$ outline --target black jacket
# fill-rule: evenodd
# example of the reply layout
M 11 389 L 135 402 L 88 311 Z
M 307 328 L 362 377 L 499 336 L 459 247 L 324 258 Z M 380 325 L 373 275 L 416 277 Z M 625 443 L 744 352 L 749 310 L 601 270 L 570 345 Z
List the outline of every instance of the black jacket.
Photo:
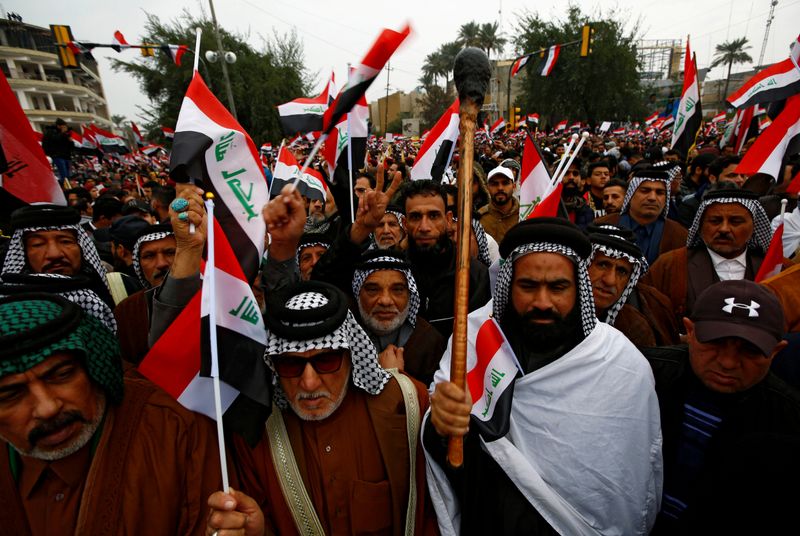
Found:
M 800 501 L 800 492 L 797 484 L 800 480 L 800 394 L 770 372 L 762 382 L 742 393 L 727 395 L 712 395 L 725 405 L 727 413 L 711 439 L 705 454 L 705 462 L 695 481 L 682 520 L 676 523 L 660 515 L 652 534 L 778 534 L 797 526 L 796 509 Z M 684 346 L 643 349 L 654 371 L 662 421 L 665 489 L 669 488 L 674 473 L 685 403 L 690 392 L 705 389 L 691 369 L 688 348 Z

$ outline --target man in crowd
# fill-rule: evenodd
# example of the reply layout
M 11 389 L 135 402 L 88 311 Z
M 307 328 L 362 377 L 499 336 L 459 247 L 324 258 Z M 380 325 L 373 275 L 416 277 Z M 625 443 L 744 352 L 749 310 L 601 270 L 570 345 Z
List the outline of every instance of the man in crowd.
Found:
M 408 238 L 408 254 L 423 303 L 427 302 L 427 307 L 423 307 L 422 315 L 446 338 L 452 333 L 455 287 L 456 250 L 447 233 L 447 221 L 451 217 L 446 208 L 446 195 L 441 185 L 425 180 L 417 180 L 405 184 L 401 194 L 401 204 L 404 208 Z M 471 258 L 469 270 L 469 282 L 470 288 L 469 309 L 474 310 L 486 303 L 490 297 L 488 268 L 478 260 Z
M 490 202 L 479 210 L 477 216 L 485 231 L 499 243 L 509 229 L 519 221 L 519 202 L 514 195 L 515 182 L 514 173 L 511 168 L 500 165 L 491 170 L 488 175 L 487 184 L 490 196 Z
M 583 189 L 584 185 L 580 170 L 582 163 L 577 156 L 569 166 L 564 174 L 562 181 L 562 199 L 564 207 L 567 211 L 569 220 L 583 230 L 591 223 L 594 218 L 594 213 L 587 203 L 583 196 Z
M 176 241 L 171 225 L 161 224 L 142 228 L 136 238 L 133 249 L 132 259 L 134 271 L 142 285 L 143 289 L 130 295 L 118 304 L 114 311 L 120 327 L 118 337 L 120 342 L 122 358 L 130 363 L 137 364 L 144 358 L 149 349 L 148 334 L 152 312 L 152 302 L 155 290 L 163 281 L 171 268 L 176 253 Z
M 756 194 L 745 190 L 733 189 L 708 190 L 696 215 L 688 236 L 686 245 L 663 255 L 651 268 L 644 280 L 670 298 L 676 318 L 680 320 L 690 313 L 700 293 L 716 281 L 738 279 L 754 280 L 763 260 L 771 239 L 771 232 L 768 220 Z
M 379 250 L 366 253 L 354 272 L 352 287 L 353 296 L 356 300 L 361 324 L 374 343 L 381 358 L 383 368 L 399 368 L 426 385 L 430 384 L 446 346 L 446 339 L 425 320 L 418 316 L 420 299 L 415 280 L 405 256 L 394 250 Z
M 42 143 L 42 147 L 46 155 L 52 158 L 54 164 L 58 172 L 59 181 L 62 185 L 64 180 L 71 178 L 71 157 L 73 146 L 73 142 L 71 138 L 71 129 L 63 119 L 57 118 L 53 126 L 47 128 L 43 136 Z
M 709 188 L 718 183 L 726 183 L 725 188 L 735 187 L 740 189 L 747 177 L 736 172 L 736 168 L 741 161 L 740 157 L 733 155 L 726 155 L 714 158 L 707 165 L 705 173 L 705 183 L 701 184 L 694 193 L 683 198 L 678 211 L 679 215 L 679 221 L 688 228 L 694 220 L 705 193 Z M 706 162 L 705 158 L 698 163 L 699 168 Z
M 662 505 L 653 534 L 779 534 L 794 523 L 796 498 L 790 491 L 800 476 L 800 395 L 769 371 L 773 358 L 786 344 L 781 338 L 784 321 L 780 303 L 766 288 L 748 280 L 729 280 L 712 284 L 699 295 L 690 318 L 683 318 L 689 347 L 654 348 L 644 351 L 655 374 L 664 440 L 664 487 Z
M 376 247 L 379 249 L 403 249 L 405 236 L 405 217 L 401 208 L 395 205 L 388 205 L 378 228 L 374 231 L 372 236 Z
M 670 186 L 670 178 L 666 172 L 650 170 L 635 170 L 630 181 L 620 214 L 613 214 L 597 219 L 595 223 L 599 225 L 609 224 L 616 225 L 630 229 L 635 233 L 637 243 L 650 266 L 662 253 L 682 247 L 685 243 L 687 232 L 681 225 L 667 217 Z
M 113 267 L 116 272 L 123 273 L 132 278 L 138 283 L 138 277 L 135 271 L 133 263 L 133 251 L 137 236 L 141 230 L 150 226 L 145 220 L 133 215 L 128 215 L 117 219 L 112 225 L 110 229 L 110 233 L 112 245 L 112 252 L 114 259 Z
M 174 399 L 145 380 L 131 377 L 123 378 L 118 345 L 112 332 L 76 304 L 58 295 L 22 294 L 0 299 L 0 435 L 6 455 L 0 457 L 0 496 L 4 505 L 0 513 L 3 533 L 39 535 L 70 534 L 200 534 L 208 516 L 207 497 L 221 486 L 219 459 L 213 422 L 181 407 Z
M 155 213 L 156 217 L 158 223 L 169 223 L 169 206 L 176 196 L 175 188 L 167 186 L 152 187 L 152 192 L 150 200 L 152 208 Z
M 297 261 L 300 271 L 300 278 L 307 281 L 311 279 L 311 274 L 314 267 L 320 259 L 328 250 L 331 246 L 331 242 L 326 234 L 305 232 L 300 239 L 297 251 Z
M 612 178 L 607 182 L 603 188 L 603 193 L 602 198 L 604 214 L 617 214 L 621 212 L 622 205 L 625 197 L 628 185 L 624 180 L 617 178 Z
M 620 330 L 639 348 L 677 343 L 678 328 L 669 301 L 663 294 L 652 287 L 638 282 L 647 270 L 647 264 L 636 244 L 633 234 L 629 229 L 609 225 L 593 226 L 586 228 L 592 247 L 592 255 L 588 269 L 598 318 Z
M 661 434 L 653 376 L 641 354 L 620 332 L 596 320 L 587 265 L 592 246 L 576 226 L 557 218 L 539 218 L 520 223 L 506 235 L 500 250 L 505 261 L 498 276 L 493 302 L 470 316 L 477 326 L 484 326 L 490 317 L 507 341 L 513 356 L 489 344 L 489 354 L 504 352 L 511 366 L 495 373 L 486 384 L 481 373 L 476 389 L 463 390 L 448 381 L 451 354 L 446 352 L 436 376 L 430 411 L 423 426 L 423 441 L 434 480 L 428 482 L 442 532 L 459 534 L 577 534 L 610 531 L 621 534 L 646 534 L 653 524 L 661 499 Z M 446 436 L 464 436 L 464 466 L 455 470 L 446 463 Z M 468 334 L 468 369 L 474 366 L 477 329 Z M 490 411 L 493 427 L 481 419 Z
M 595 218 L 603 216 L 606 214 L 603 201 L 604 197 L 604 187 L 611 178 L 609 162 L 603 160 L 588 164 L 586 172 L 585 181 L 587 189 L 585 197 L 589 206 L 593 211 Z
M 1 273 L 55 273 L 68 276 L 85 275 L 91 280 L 91 289 L 113 309 L 115 305 L 106 278 L 107 272 L 91 239 L 79 224 L 80 216 L 73 208 L 45 204 L 24 206 L 12 213 L 11 220 L 12 235 L 2 265 Z

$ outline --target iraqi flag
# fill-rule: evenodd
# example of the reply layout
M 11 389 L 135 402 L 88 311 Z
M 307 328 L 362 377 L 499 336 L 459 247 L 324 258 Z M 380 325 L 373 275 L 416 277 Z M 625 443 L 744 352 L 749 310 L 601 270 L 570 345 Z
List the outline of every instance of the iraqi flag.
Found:
M 741 154 L 747 141 L 759 135 L 758 121 L 755 118 L 755 110 L 756 106 L 750 106 L 745 108 L 737 110 L 734 120 L 733 132 L 734 138 L 734 150 L 737 155 Z
M 754 280 L 757 283 L 776 275 L 782 270 L 784 256 L 783 253 L 783 242 L 784 222 L 782 216 L 779 225 L 773 234 L 768 248 L 758 272 Z
M 514 353 L 497 322 L 492 318 L 487 319 L 485 314 L 476 315 L 479 311 L 486 313 L 483 307 L 468 317 L 468 330 L 477 332 L 474 346 L 468 345 L 467 362 L 475 364 L 468 370 L 466 380 L 473 402 L 471 420 L 482 437 L 487 441 L 505 436 L 509 429 L 511 408 L 515 380 L 521 369 Z
M 511 77 L 515 77 L 518 73 L 529 61 L 532 56 L 531 54 L 520 57 L 516 60 L 512 66 L 511 73 Z
M 555 130 L 557 132 L 565 131 L 567 126 L 567 120 L 563 120 L 556 125 Z
M 122 33 L 118 30 L 114 32 L 113 39 L 113 43 L 111 47 L 119 53 L 124 48 L 129 48 L 129 44 L 126 40 Z
M 569 130 L 579 131 L 581 129 L 581 125 L 582 126 L 580 121 L 573 123 L 571 126 L 570 124 Z
M 351 111 L 343 117 L 339 124 L 332 130 L 326 141 L 322 154 L 328 164 L 328 175 L 333 178 L 333 182 L 349 182 L 349 169 L 358 170 L 365 166 L 368 129 L 369 107 L 365 96 L 363 94 Z M 331 96 L 332 101 L 336 96 Z
M 520 220 L 537 217 L 556 217 L 561 195 L 561 184 L 555 185 L 540 150 L 531 137 L 527 135 L 525 139 L 522 156 L 520 176 Z
M 180 45 L 166 44 L 160 46 L 161 51 L 169 58 L 176 64 L 174 65 L 180 66 L 181 64 L 182 57 L 188 49 L 187 45 Z
M 80 149 L 84 147 L 84 139 L 82 135 L 76 131 L 72 130 L 70 133 L 70 137 L 73 143 L 73 148 Z
M 527 122 L 528 124 L 532 124 L 538 126 L 539 124 L 539 119 L 540 117 L 538 113 L 532 113 L 534 114 L 529 114 L 527 117 Z
M 711 124 L 715 124 L 724 123 L 726 120 L 726 114 L 724 111 L 719 113 L 712 118 L 710 122 Z
M 699 87 L 695 61 L 690 48 L 690 44 L 687 38 L 686 54 L 684 65 L 684 82 L 680 101 L 675 116 L 670 148 L 678 151 L 685 156 L 689 154 L 690 150 L 694 145 L 702 123 L 702 114 Z
M 332 72 L 331 77 L 322 92 L 315 98 L 299 98 L 277 106 L 281 128 L 288 137 L 301 133 L 321 131 L 323 124 L 323 115 L 335 97 L 336 91 L 334 74 Z
M 800 92 L 800 67 L 797 62 L 800 55 L 800 36 L 790 45 L 790 57 L 763 70 L 752 77 L 740 88 L 726 99 L 735 109 L 760 103 L 774 102 L 785 99 Z
M 376 78 L 383 67 L 389 60 L 395 51 L 411 32 L 410 26 L 406 25 L 400 32 L 384 29 L 365 56 L 357 66 L 349 78 L 348 84 L 336 98 L 325 113 L 323 120 L 323 134 L 327 135 L 359 101 Z
M 224 399 L 229 407 L 223 417 L 228 428 L 253 440 L 262 433 L 264 420 L 270 406 L 270 374 L 263 360 L 264 325 L 250 286 L 258 272 L 263 253 L 266 230 L 260 210 L 268 200 L 268 188 L 254 143 L 238 123 L 208 89 L 196 70 L 180 109 L 170 161 L 170 175 L 176 182 L 185 183 L 193 179 L 206 191 L 213 194 L 215 202 L 214 218 L 215 292 L 218 340 L 225 351 L 220 353 L 220 380 L 228 385 Z M 207 333 L 208 320 L 201 321 L 207 314 L 211 297 L 201 290 L 159 339 L 140 366 L 149 378 L 173 394 L 180 388 L 179 400 L 190 409 L 205 412 L 212 397 L 210 378 L 203 378 L 200 371 L 207 372 L 208 338 L 200 336 L 201 323 Z M 183 386 L 174 382 L 162 385 L 165 379 L 178 376 L 180 371 Z
M 131 120 L 131 129 L 137 146 L 141 146 L 145 145 L 145 141 L 137 125 Z
M 270 198 L 279 195 L 284 186 L 290 183 L 294 182 L 299 192 L 303 194 L 304 183 L 299 178 L 300 167 L 294 156 L 283 143 L 279 148 L 273 172 L 273 178 L 270 187 Z
M 494 124 L 492 124 L 489 130 L 490 136 L 493 137 L 498 134 L 502 132 L 506 125 L 504 118 L 500 117 Z
M 163 136 L 167 139 L 173 140 L 175 134 L 175 130 L 174 129 L 163 126 L 162 125 L 161 129 Z
M 619 127 L 621 128 L 614 129 L 612 132 L 613 135 L 617 136 L 621 136 L 626 134 L 626 129 L 623 127 Z
M 539 65 L 537 70 L 540 75 L 545 77 L 551 74 L 559 57 L 561 45 L 552 45 L 543 56 L 542 60 Z
M 800 95 L 796 95 L 787 100 L 785 107 L 780 114 L 764 132 L 757 138 L 755 142 L 745 154 L 735 171 L 745 175 L 752 175 L 758 173 L 764 173 L 778 180 L 783 176 L 783 166 L 786 159 L 800 152 Z
M 411 170 L 411 180 L 421 180 L 430 179 L 440 183 L 445 170 L 449 164 L 458 139 L 460 122 L 459 111 L 460 104 L 457 98 L 455 102 L 447 109 L 431 130 L 417 154 Z
M 655 112 L 649 116 L 645 119 L 645 124 L 648 126 L 652 125 L 658 118 L 659 114 L 658 112 Z
M 0 175 L 0 187 L 24 203 L 47 203 L 66 205 L 66 200 L 42 148 L 28 120 L 2 72 L 0 72 L 0 135 L 0 154 L 4 155 L 6 165 L 5 169 Z
M 101 128 L 91 123 L 88 127 L 92 132 L 97 143 L 98 143 L 102 146 L 104 150 L 113 150 L 121 148 L 127 148 L 123 138 L 111 132 Z
M 671 115 L 667 115 L 669 116 L 665 117 L 663 122 L 661 125 L 659 130 L 663 130 L 662 131 L 667 129 L 673 125 L 675 121 L 674 117 Z

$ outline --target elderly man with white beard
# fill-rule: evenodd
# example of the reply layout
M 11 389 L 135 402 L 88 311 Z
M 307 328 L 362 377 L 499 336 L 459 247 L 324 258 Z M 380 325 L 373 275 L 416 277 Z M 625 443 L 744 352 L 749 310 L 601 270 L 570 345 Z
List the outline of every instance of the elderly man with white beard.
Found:
M 424 319 L 417 316 L 420 305 L 420 299 L 416 283 L 404 254 L 395 250 L 370 250 L 362 256 L 362 262 L 356 266 L 353 279 L 353 295 L 356 299 L 361 323 L 379 352 L 381 365 L 387 368 L 398 368 L 426 385 L 430 384 L 446 346 L 445 338 Z

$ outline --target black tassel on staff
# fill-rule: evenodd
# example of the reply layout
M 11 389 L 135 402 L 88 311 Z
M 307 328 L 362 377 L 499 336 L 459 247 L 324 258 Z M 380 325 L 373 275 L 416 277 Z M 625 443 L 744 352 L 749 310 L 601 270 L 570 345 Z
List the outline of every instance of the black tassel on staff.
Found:
M 457 261 L 456 272 L 456 279 L 450 380 L 461 388 L 466 388 L 467 318 L 468 314 L 470 257 L 469 253 L 472 213 L 471 185 L 472 181 L 474 153 L 474 139 L 478 115 L 488 88 L 491 74 L 491 67 L 487 56 L 481 49 L 470 47 L 463 50 L 456 56 L 454 66 L 454 81 L 459 95 L 460 105 L 460 143 L 459 152 L 460 156 L 457 181 L 458 191 Z M 463 462 L 463 436 L 451 436 L 448 445 L 448 463 L 454 467 L 460 467 Z

